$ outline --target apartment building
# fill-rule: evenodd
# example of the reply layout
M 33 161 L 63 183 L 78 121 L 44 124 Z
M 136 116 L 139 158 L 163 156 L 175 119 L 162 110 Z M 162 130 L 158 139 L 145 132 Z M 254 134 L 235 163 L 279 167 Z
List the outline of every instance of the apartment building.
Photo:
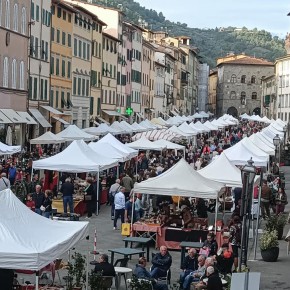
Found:
M 30 1 L 20 0 L 17 1 L 7 0 L 5 1 L 0 1 L 0 88 L 0 108 L 9 110 L 0 111 L 1 118 L 0 131 L 1 136 L 5 136 L 5 132 L 8 126 L 12 127 L 13 137 L 12 135 L 13 144 L 21 144 L 25 142 L 25 128 L 27 121 L 19 116 L 15 111 L 27 113 L 28 105 L 27 77 L 28 63 L 29 35 L 29 23 Z

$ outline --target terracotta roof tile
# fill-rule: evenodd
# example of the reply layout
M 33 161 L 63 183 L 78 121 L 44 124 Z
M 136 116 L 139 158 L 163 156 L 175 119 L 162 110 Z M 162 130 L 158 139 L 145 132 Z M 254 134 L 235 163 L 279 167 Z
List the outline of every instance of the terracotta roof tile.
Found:
M 222 65 L 223 64 L 233 64 L 250 65 L 261 65 L 270 66 L 274 66 L 274 63 L 268 61 L 260 58 L 249 57 L 245 57 L 243 58 L 232 60 L 221 62 L 218 66 Z

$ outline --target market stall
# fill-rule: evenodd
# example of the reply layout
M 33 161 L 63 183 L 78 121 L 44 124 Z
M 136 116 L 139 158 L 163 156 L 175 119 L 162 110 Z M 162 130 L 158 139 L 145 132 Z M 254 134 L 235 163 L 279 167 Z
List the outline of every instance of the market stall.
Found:
M 0 192 L 0 226 L 1 230 L 0 241 L 0 268 L 5 269 L 14 269 L 38 271 L 48 265 L 53 261 L 58 258 L 64 253 L 75 246 L 80 240 L 85 238 L 88 234 L 88 222 L 63 222 L 53 221 L 36 214 L 23 204 L 13 193 L 10 189 L 8 189 Z M 38 279 L 37 277 L 35 289 L 38 289 Z
M 164 173 L 156 177 L 147 180 L 135 185 L 133 192 L 145 194 L 154 194 L 168 196 L 179 196 L 192 198 L 217 199 L 220 191 L 224 184 L 210 180 L 202 176 L 197 172 L 182 158 L 178 163 Z M 165 219 L 160 215 L 146 219 L 144 219 L 132 225 L 133 234 L 138 235 L 148 234 L 154 238 L 156 243 L 156 247 L 158 247 L 162 244 L 166 244 L 171 248 L 179 248 L 176 243 L 177 235 L 178 239 L 182 239 L 194 241 L 199 241 L 198 237 L 201 230 L 204 231 L 202 238 L 208 233 L 208 223 L 207 219 L 200 219 L 193 216 L 188 224 L 182 222 L 184 217 L 182 212 L 178 210 L 174 211 L 171 211 L 164 215 Z M 217 213 L 217 206 L 216 208 L 216 215 Z

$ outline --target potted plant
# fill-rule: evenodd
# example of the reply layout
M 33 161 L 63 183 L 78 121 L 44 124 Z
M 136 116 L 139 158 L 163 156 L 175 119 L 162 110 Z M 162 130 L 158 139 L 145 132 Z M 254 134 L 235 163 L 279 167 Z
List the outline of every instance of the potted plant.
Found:
M 279 244 L 276 230 L 265 230 L 262 234 L 260 238 L 260 243 L 261 255 L 264 261 L 269 262 L 273 262 L 277 261 L 279 254 Z
M 281 240 L 283 235 L 284 226 L 286 225 L 287 221 L 287 219 L 285 215 L 281 214 L 277 215 L 274 215 L 270 217 L 268 219 L 265 227 L 267 231 L 272 231 L 276 230 L 277 232 L 278 240 Z
M 137 276 L 133 275 L 131 280 L 130 283 L 129 289 L 134 290 L 151 290 L 152 288 L 151 281 L 143 279 L 138 279 Z
M 82 289 L 84 279 L 85 275 L 85 260 L 84 256 L 79 253 L 75 252 L 72 256 L 72 261 L 68 263 L 68 275 L 66 279 L 67 289 L 68 290 L 78 290 Z
M 102 272 L 96 272 L 93 270 L 89 273 L 88 280 L 88 285 L 89 285 L 91 290 L 98 290 L 102 289 L 103 285 L 103 281 Z

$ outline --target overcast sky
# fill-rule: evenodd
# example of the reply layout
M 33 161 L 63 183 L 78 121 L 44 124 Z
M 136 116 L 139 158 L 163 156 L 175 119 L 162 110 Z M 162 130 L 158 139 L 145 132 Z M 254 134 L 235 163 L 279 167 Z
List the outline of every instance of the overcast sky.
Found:
M 290 1 L 286 0 L 134 0 L 140 3 L 141 6 L 161 12 L 169 20 L 176 22 L 187 23 L 189 27 L 200 28 L 209 28 L 233 26 L 240 28 L 244 26 L 250 29 L 257 27 L 259 29 L 263 29 L 283 37 L 286 35 L 287 31 L 290 31 L 290 16 L 286 16 L 290 11 Z

